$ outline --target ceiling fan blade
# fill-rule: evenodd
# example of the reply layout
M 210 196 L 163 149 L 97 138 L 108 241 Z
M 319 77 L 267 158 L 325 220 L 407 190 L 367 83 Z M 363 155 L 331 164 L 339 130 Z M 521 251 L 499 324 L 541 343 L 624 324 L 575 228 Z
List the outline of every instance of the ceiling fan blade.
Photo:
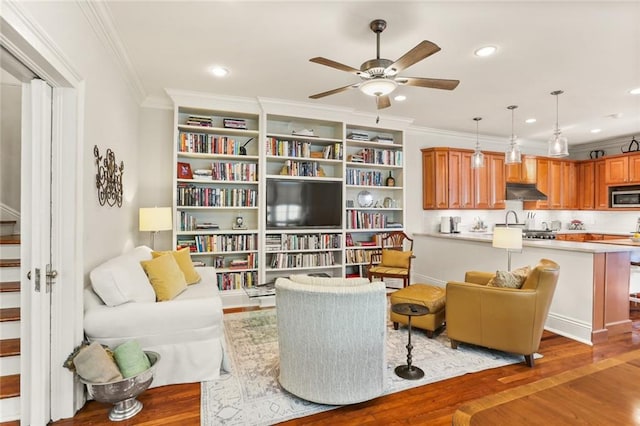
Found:
M 452 90 L 456 88 L 460 82 L 459 80 L 424 78 L 405 77 L 395 78 L 396 82 L 401 85 L 421 87 L 439 89 L 448 90 Z
M 340 93 L 349 89 L 358 87 L 358 84 L 352 84 L 350 85 L 338 88 L 324 92 L 319 93 L 309 96 L 309 98 L 313 99 L 317 99 L 331 95 L 335 94 Z
M 391 106 L 391 104 L 389 96 L 385 95 L 383 96 L 376 96 L 377 109 L 382 109 L 387 108 Z
M 394 63 L 385 69 L 385 74 L 394 75 L 414 64 L 441 50 L 440 47 L 430 41 L 424 40 L 417 45 L 412 49 L 406 53 Z
M 364 73 L 359 70 L 347 65 L 342 64 L 322 57 L 315 57 L 310 59 L 310 63 L 311 62 L 331 67 L 339 70 L 348 72 L 359 76 Z

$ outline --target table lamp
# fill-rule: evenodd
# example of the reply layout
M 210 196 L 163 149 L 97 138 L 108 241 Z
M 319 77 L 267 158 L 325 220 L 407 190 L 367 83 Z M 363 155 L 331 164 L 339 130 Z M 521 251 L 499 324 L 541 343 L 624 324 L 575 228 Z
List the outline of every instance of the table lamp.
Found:
M 494 228 L 492 246 L 498 248 L 503 248 L 507 250 L 508 256 L 508 271 L 511 271 L 511 250 L 522 250 L 522 229 L 518 228 L 500 227 Z
M 145 232 L 151 232 L 151 246 L 155 251 L 155 236 L 157 232 L 162 231 L 170 230 L 173 228 L 172 217 L 172 212 L 170 207 L 155 207 L 151 208 L 139 208 L 139 230 Z

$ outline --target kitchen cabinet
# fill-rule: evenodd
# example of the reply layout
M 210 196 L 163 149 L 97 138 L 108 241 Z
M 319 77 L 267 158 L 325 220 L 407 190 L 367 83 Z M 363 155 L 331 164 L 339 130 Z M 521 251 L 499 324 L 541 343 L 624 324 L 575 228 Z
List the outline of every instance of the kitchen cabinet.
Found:
M 449 182 L 448 161 L 448 149 L 444 148 L 422 150 L 423 176 L 423 209 L 445 209 L 449 208 L 448 191 Z
M 595 209 L 595 194 L 596 190 L 595 181 L 595 162 L 591 161 L 583 161 L 578 164 L 578 175 L 576 192 L 578 190 L 578 209 Z
M 537 209 L 579 209 L 578 196 L 578 166 L 576 162 L 569 160 L 563 160 L 538 157 L 536 161 L 536 187 L 542 192 L 547 195 L 547 200 L 529 201 L 524 201 L 524 207 L 526 210 Z
M 640 183 L 640 154 L 625 155 L 617 156 L 605 159 L 605 183 L 609 185 L 612 184 L 625 184 Z
M 547 196 L 547 200 L 528 201 L 524 201 L 523 205 L 525 210 L 548 209 L 550 200 L 549 191 L 549 166 L 550 158 L 538 157 L 536 160 L 536 188 Z
M 549 160 L 548 177 L 548 191 L 547 195 L 548 199 L 548 209 L 562 209 L 562 160 Z
M 609 196 L 608 187 L 606 184 L 606 164 L 605 160 L 601 160 L 594 162 L 594 167 L 595 183 L 594 182 L 595 189 L 595 197 L 594 199 L 595 209 L 601 210 L 602 209 L 608 209 L 609 205 Z
M 485 152 L 485 167 L 475 169 L 471 168 L 471 157 L 474 151 L 468 150 L 441 148 L 422 149 L 423 169 L 423 209 L 503 209 L 505 205 L 505 174 L 504 155 L 500 153 L 491 153 Z
M 562 161 L 561 169 L 562 175 L 561 204 L 563 209 L 576 210 L 579 208 L 578 201 L 578 164 L 573 161 Z
M 537 160 L 535 156 L 522 155 L 522 163 L 518 163 L 505 165 L 505 179 L 507 183 L 524 183 L 535 184 L 537 175 Z

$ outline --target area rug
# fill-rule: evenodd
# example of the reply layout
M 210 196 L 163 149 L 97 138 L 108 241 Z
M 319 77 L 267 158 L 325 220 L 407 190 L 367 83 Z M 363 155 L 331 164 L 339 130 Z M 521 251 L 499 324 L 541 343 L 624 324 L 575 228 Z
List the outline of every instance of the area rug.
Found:
M 232 372 L 222 374 L 221 379 L 202 383 L 201 424 L 209 426 L 216 425 L 268 425 L 333 409 L 338 407 L 309 402 L 296 397 L 281 388 L 278 382 L 278 342 L 275 309 L 223 315 L 228 354 Z M 456 350 L 452 350 L 445 332 L 430 340 L 422 330 L 414 329 L 412 333 L 413 354 L 413 364 L 425 371 L 425 377 L 419 380 L 409 381 L 394 375 L 395 366 L 406 364 L 407 327 L 401 327 L 396 331 L 389 322 L 387 336 L 387 369 L 385 394 L 392 393 L 462 375 L 487 369 L 523 362 L 523 357 L 463 344 Z

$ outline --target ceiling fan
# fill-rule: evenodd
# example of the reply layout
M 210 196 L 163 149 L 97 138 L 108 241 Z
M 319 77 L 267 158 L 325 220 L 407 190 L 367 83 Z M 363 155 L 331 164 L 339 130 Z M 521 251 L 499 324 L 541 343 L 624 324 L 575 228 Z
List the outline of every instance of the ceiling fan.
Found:
M 370 24 L 370 28 L 376 35 L 376 59 L 372 59 L 363 63 L 359 70 L 343 64 L 321 57 L 314 57 L 309 61 L 354 74 L 362 78 L 361 82 L 338 88 L 309 96 L 312 100 L 335 94 L 354 88 L 358 88 L 365 94 L 376 97 L 377 109 L 388 108 L 391 104 L 388 95 L 400 85 L 452 90 L 458 86 L 460 80 L 454 80 L 412 77 L 403 77 L 397 76 L 401 71 L 441 50 L 439 46 L 427 40 L 421 42 L 394 62 L 380 57 L 380 33 L 388 26 L 384 19 L 375 19 Z

